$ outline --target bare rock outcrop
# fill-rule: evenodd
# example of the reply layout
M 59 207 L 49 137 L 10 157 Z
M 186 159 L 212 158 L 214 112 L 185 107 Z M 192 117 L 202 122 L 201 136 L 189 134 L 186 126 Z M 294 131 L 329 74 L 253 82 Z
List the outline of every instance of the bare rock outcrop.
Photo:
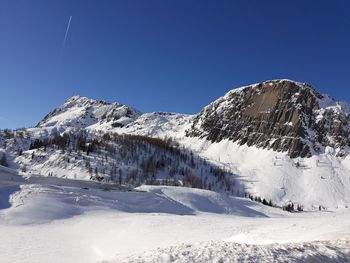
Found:
M 321 94 L 308 84 L 285 80 L 273 80 L 233 90 L 204 108 L 194 119 L 192 126 L 187 131 L 187 136 L 194 136 L 208 139 L 214 143 L 226 139 L 250 146 L 272 149 L 276 151 L 288 152 L 290 157 L 309 157 L 313 154 L 324 152 L 328 145 L 338 156 L 344 155 L 349 144 L 349 130 L 348 125 L 349 117 L 346 103 L 337 102 L 325 95 Z

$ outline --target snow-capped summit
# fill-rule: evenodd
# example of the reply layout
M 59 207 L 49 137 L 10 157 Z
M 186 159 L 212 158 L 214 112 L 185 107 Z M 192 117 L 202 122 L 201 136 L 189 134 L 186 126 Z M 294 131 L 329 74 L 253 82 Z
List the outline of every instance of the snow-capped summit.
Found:
M 50 127 L 54 126 L 58 128 L 62 128 L 66 129 L 73 128 L 87 128 L 93 125 L 113 127 L 122 127 L 134 120 L 141 114 L 139 111 L 125 105 L 117 103 L 110 103 L 100 100 L 95 100 L 80 96 L 73 96 L 66 100 L 63 105 L 55 109 L 46 116 L 44 118 L 37 126 L 39 128 Z
M 338 156 L 346 155 L 347 147 L 350 143 L 349 137 L 350 133 L 348 125 L 349 121 L 349 113 L 347 104 L 335 101 L 328 96 L 320 93 L 310 85 L 285 79 L 283 80 L 272 80 L 232 90 L 203 109 L 194 119 L 192 126 L 187 132 L 187 136 L 206 138 L 213 142 L 218 142 L 224 139 L 228 139 L 232 141 L 237 141 L 242 145 L 244 144 L 286 152 L 292 157 L 309 157 L 315 153 L 322 153 L 327 146 L 334 148 Z

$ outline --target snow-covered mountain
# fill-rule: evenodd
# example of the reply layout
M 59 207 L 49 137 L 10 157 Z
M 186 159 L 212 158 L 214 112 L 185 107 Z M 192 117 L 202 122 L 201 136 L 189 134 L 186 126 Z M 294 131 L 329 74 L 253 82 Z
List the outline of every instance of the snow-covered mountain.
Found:
M 11 131 L 7 130 L 0 132 L 0 158 L 3 151 L 6 155 L 8 164 L 16 168 L 26 175 L 37 174 L 70 178 L 109 181 L 137 186 L 143 183 L 181 185 L 209 189 L 239 195 L 249 194 L 269 200 L 274 204 L 281 205 L 290 201 L 304 205 L 306 209 L 325 207 L 349 206 L 350 202 L 350 158 L 348 154 L 349 140 L 349 108 L 346 103 L 336 101 L 326 95 L 322 95 L 309 85 L 288 80 L 273 80 L 232 90 L 206 107 L 197 115 L 158 112 L 152 113 L 142 113 L 135 109 L 118 103 L 109 103 L 76 96 L 71 97 L 61 106 L 51 112 L 34 128 Z
M 348 154 L 348 145 L 350 144 L 349 107 L 346 103 L 336 101 L 327 95 L 322 95 L 309 84 L 296 82 L 288 80 L 273 80 L 232 90 L 206 107 L 198 114 L 192 116 L 181 114 L 160 112 L 156 113 L 141 113 L 135 109 L 118 103 L 109 103 L 99 100 L 94 100 L 79 96 L 74 96 L 68 99 L 65 103 L 48 114 L 36 127 L 41 128 L 55 127 L 61 132 L 73 129 L 85 129 L 104 132 L 108 131 L 157 137 L 171 136 L 180 137 L 186 129 L 186 136 L 204 138 L 212 142 L 219 142 L 224 139 L 237 142 L 241 145 L 255 146 L 281 152 L 287 152 L 292 158 L 301 157 L 306 157 L 332 150 L 335 155 L 344 156 Z
M 140 112 L 128 106 L 117 103 L 110 103 L 100 100 L 93 100 L 86 97 L 78 96 L 74 96 L 65 101 L 63 105 L 55 109 L 43 118 L 44 119 L 38 123 L 36 127 L 40 128 L 51 127 L 55 127 L 60 130 L 70 128 L 78 129 L 87 128 L 93 126 L 101 128 L 102 127 L 106 127 L 106 129 L 113 127 L 123 127 L 133 121 L 142 114 Z
M 335 101 L 326 95 L 322 95 L 307 83 L 299 83 L 288 80 L 273 80 L 232 90 L 225 95 L 206 107 L 195 117 L 191 127 L 187 132 L 189 136 L 205 138 L 213 142 L 219 142 L 224 139 L 237 142 L 241 145 L 256 146 L 260 148 L 265 148 L 280 152 L 287 152 L 292 158 L 301 157 L 310 157 L 314 154 L 324 153 L 327 147 L 332 148 L 337 156 L 347 155 L 350 142 L 349 115 L 349 106 L 345 103 Z
M 55 109 L 43 118 L 36 126 L 37 129 L 30 129 L 36 133 L 42 133 L 50 134 L 52 131 L 61 133 L 65 132 L 83 130 L 102 133 L 109 132 L 114 132 L 126 134 L 135 134 L 154 137 L 176 136 L 184 133 L 193 116 L 184 114 L 161 112 L 143 113 L 131 107 L 118 103 L 110 103 L 100 100 L 95 100 L 76 95 L 66 100 L 62 105 Z

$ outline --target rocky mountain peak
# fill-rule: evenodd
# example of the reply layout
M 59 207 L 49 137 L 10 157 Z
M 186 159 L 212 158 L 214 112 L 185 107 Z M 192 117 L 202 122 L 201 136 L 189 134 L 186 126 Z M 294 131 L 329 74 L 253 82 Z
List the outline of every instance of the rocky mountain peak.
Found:
M 90 105 L 112 105 L 110 104 L 118 105 L 122 105 L 118 103 L 110 103 L 103 100 L 99 100 L 91 99 L 87 97 L 78 95 L 75 95 L 67 99 L 61 107 L 63 108 L 67 108 L 77 106 L 82 107 Z
M 109 103 L 102 100 L 94 100 L 82 96 L 76 95 L 69 98 L 60 106 L 45 116 L 43 120 L 38 123 L 37 127 L 57 127 L 66 129 L 67 128 L 86 128 L 95 125 L 102 125 L 112 127 L 121 127 L 136 119 L 141 113 L 134 109 L 125 105 L 117 103 Z
M 74 95 L 70 97 L 64 102 L 72 102 L 82 100 L 86 100 L 84 101 L 90 100 L 89 98 L 82 96 L 78 95 Z
M 206 107 L 195 117 L 191 128 L 187 130 L 187 136 L 199 136 L 214 142 L 218 142 L 224 139 L 235 141 L 242 145 L 253 146 L 287 152 L 292 157 L 309 157 L 313 154 L 324 152 L 327 146 L 335 150 L 337 155 L 343 155 L 347 149 L 349 132 L 348 125 L 349 116 L 344 105 L 333 100 L 329 97 L 321 94 L 309 84 L 286 80 L 272 80 L 232 90 Z

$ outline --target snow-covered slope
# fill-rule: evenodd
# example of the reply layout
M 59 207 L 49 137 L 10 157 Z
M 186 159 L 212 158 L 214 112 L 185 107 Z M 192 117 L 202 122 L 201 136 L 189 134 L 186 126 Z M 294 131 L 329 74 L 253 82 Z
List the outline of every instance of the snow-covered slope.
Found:
M 270 200 L 275 204 L 282 205 L 290 201 L 303 205 L 305 209 L 310 210 L 335 207 L 349 207 L 350 203 L 350 155 L 343 158 L 337 157 L 331 154 L 323 154 L 315 155 L 310 158 L 302 158 L 292 159 L 285 153 L 279 153 L 272 150 L 262 149 L 253 146 L 241 145 L 236 142 L 232 142 L 226 139 L 216 143 L 211 143 L 204 139 L 192 138 L 188 138 L 184 143 L 200 156 L 217 164 L 222 166 L 238 175 L 238 180 L 243 183 L 246 192 Z
M 111 131 L 115 132 L 129 134 L 135 134 L 153 137 L 160 137 L 162 138 L 167 137 L 171 137 L 176 138 L 185 136 L 185 132 L 189 127 L 194 116 L 189 115 L 174 113 L 155 112 L 153 113 L 145 113 L 143 114 L 133 122 L 126 126 L 122 128 L 116 128 Z
M 144 186 L 132 191 L 109 184 L 41 176 L 23 177 L 14 172 L 0 167 L 0 186 L 1 200 L 7 201 L 0 205 L 0 230 L 2 237 L 0 244 L 1 262 L 53 262 L 92 262 L 210 262 L 246 262 L 258 262 L 270 262 L 275 257 L 289 261 L 293 259 L 303 262 L 308 259 L 312 262 L 345 262 L 349 255 L 349 211 L 345 209 L 328 212 L 289 213 L 276 208 L 268 207 L 244 198 L 238 198 L 205 190 L 163 186 Z
M 19 175 L 0 172 L 0 189 L 2 200 L 0 208 L 0 219 L 11 224 L 42 224 L 61 219 L 70 218 L 90 211 L 101 210 L 111 210 L 128 213 L 161 213 L 177 215 L 195 215 L 203 213 L 210 213 L 254 217 L 267 217 L 260 205 L 242 198 L 233 197 L 206 190 L 163 186 L 142 186 L 133 190 L 111 184 L 102 184 L 77 180 L 50 177 L 34 176 L 25 179 Z

